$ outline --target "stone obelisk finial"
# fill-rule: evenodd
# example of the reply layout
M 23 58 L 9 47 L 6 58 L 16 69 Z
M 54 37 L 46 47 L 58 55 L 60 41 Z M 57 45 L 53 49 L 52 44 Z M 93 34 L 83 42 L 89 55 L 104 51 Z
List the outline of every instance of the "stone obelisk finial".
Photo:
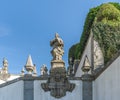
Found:
M 56 32 L 55 37 L 51 42 L 50 40 L 50 46 L 54 49 L 52 49 L 51 53 L 53 57 L 52 62 L 51 60 L 51 64 L 52 68 L 60 67 L 64 67 L 65 65 L 63 60 L 62 59 L 63 53 L 64 55 L 64 49 L 63 51 L 64 44 L 62 39 L 60 38 L 58 32 L 57 34 Z
M 28 74 L 32 74 L 33 70 L 34 70 L 34 66 L 32 60 L 31 55 L 29 55 L 26 63 L 25 68 L 28 72 Z

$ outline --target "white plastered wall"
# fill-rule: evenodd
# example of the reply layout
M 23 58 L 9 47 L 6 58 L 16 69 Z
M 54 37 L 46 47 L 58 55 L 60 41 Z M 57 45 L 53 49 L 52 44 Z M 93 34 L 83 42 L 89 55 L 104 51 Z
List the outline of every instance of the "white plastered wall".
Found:
M 34 81 L 34 100 L 82 100 L 82 81 L 80 80 L 74 80 L 69 82 L 74 83 L 76 84 L 75 89 L 71 92 L 73 93 L 69 92 L 66 92 L 66 96 L 62 97 L 63 98 L 57 99 L 55 98 L 50 95 L 50 92 L 44 92 L 44 91 L 41 87 L 41 83 L 46 83 L 46 81 L 41 80 L 38 80 Z
M 104 71 L 93 83 L 93 100 L 120 100 L 120 56 Z
M 91 66 L 91 56 L 92 50 L 91 52 L 91 47 L 92 43 L 91 45 L 92 38 L 92 34 L 91 33 L 87 42 L 87 44 L 84 51 L 80 61 L 80 63 L 78 67 L 77 71 L 75 75 L 75 77 L 82 77 L 80 76 L 84 74 L 83 73 L 81 69 L 83 65 L 85 58 L 86 54 L 89 60 Z
M 7 80 L 7 81 L 0 80 L 0 84 L 1 84 L 11 81 L 20 77 L 20 75 L 14 75 L 10 74 L 10 76 Z
M 23 81 L 19 81 L 14 83 L 13 83 L 0 88 L 0 100 L 23 100 L 23 90 L 24 86 L 23 85 Z

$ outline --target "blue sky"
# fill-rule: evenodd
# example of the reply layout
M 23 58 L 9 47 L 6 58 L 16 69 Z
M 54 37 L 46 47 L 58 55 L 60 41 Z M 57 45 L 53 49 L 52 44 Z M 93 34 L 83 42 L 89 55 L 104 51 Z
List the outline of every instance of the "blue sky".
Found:
M 50 62 L 52 58 L 50 52 L 52 48 L 50 46 L 50 40 L 54 39 L 55 32 L 58 32 L 62 39 L 63 39 L 65 46 L 64 48 L 65 52 L 63 59 L 66 64 L 66 68 L 68 65 L 67 61 L 68 59 L 68 51 L 71 46 L 76 43 L 79 42 L 83 27 L 86 16 L 90 8 L 91 8 L 106 2 L 120 2 L 119 0 L 1 0 L 0 3 L 0 67 L 2 67 L 2 61 L 5 56 L 8 60 L 9 64 L 9 72 L 12 73 L 20 73 L 21 69 L 25 65 L 28 55 L 31 54 L 33 62 L 34 63 L 35 63 L 37 67 L 38 75 L 40 72 L 40 68 L 42 64 L 46 64 L 49 70 L 50 66 Z

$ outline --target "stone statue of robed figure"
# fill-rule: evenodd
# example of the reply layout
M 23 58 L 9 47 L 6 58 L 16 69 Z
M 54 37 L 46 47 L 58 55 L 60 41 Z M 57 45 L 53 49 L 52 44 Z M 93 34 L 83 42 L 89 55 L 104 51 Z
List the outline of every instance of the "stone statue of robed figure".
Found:
M 53 60 L 62 60 L 62 55 L 63 57 L 64 51 L 63 49 L 64 45 L 63 41 L 59 36 L 57 32 L 55 35 L 55 40 L 54 38 L 51 42 L 50 40 L 50 46 L 54 48 L 52 50 L 51 53 L 53 57 Z

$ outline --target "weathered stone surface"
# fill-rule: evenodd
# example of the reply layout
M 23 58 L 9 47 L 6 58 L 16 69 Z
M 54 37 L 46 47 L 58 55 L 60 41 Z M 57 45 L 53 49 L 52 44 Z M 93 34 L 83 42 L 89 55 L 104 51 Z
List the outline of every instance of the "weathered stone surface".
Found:
M 30 74 L 32 74 L 34 67 L 32 60 L 31 55 L 29 55 L 25 66 L 26 71 Z
M 82 84 L 83 88 L 82 86 L 83 96 L 82 94 L 83 99 L 81 100 L 93 100 L 92 93 L 92 82 L 90 81 L 83 81 L 83 86 Z
M 51 96 L 55 97 L 56 98 L 60 98 L 64 96 L 65 96 L 67 91 L 72 92 L 75 87 L 75 84 L 70 83 L 67 77 L 66 76 L 66 72 L 65 68 L 55 68 L 50 71 L 50 76 L 47 82 L 48 83 L 42 83 L 41 85 L 45 92 L 46 91 L 50 91 Z
M 10 74 L 8 74 L 2 73 L 4 74 L 0 74 L 0 80 L 7 81 L 7 80 L 10 76 Z
M 4 58 L 3 61 L 3 66 L 1 70 L 0 71 L 0 80 L 7 81 L 7 80 L 10 76 L 10 74 L 8 72 L 8 63 L 7 59 Z
M 92 95 L 92 82 L 94 79 L 95 78 L 91 75 L 89 74 L 85 74 L 83 75 L 82 76 L 82 89 L 83 93 L 82 91 L 83 94 L 82 95 L 83 99 L 81 100 L 92 100 L 93 96 Z
M 56 98 L 60 98 L 64 96 L 65 96 L 67 91 L 72 92 L 75 87 L 75 84 L 70 83 L 67 77 L 66 73 L 65 64 L 63 60 L 62 61 L 62 56 L 64 52 L 63 47 L 64 44 L 63 43 L 62 39 L 58 37 L 60 36 L 56 33 L 55 38 L 55 39 L 50 42 L 50 43 L 53 48 L 53 50 L 51 52 L 53 57 L 53 61 L 52 59 L 51 63 L 50 76 L 47 81 L 47 83 L 42 83 L 41 86 L 44 90 L 46 93 L 46 91 L 50 91 L 51 96 L 55 97 Z
M 87 74 L 90 70 L 90 66 L 91 68 L 89 60 L 86 54 L 84 61 L 83 66 L 82 68 L 81 68 L 83 72 Z
M 55 35 L 55 40 L 54 38 L 51 42 L 50 40 L 50 44 L 53 48 L 51 52 L 52 56 L 53 56 L 53 60 L 62 60 L 62 57 L 64 53 L 63 47 L 64 45 L 63 41 L 59 36 L 57 32 Z
M 24 100 L 33 100 L 34 98 L 34 91 L 33 86 L 34 88 L 34 82 L 32 81 L 24 81 Z
M 63 60 L 59 61 L 60 60 L 53 60 L 55 61 L 51 61 L 51 66 L 52 68 L 63 67 L 65 66 L 65 64 Z
M 40 74 L 43 76 L 49 75 L 48 74 L 47 72 L 48 70 L 45 64 L 43 64 L 40 70 Z

